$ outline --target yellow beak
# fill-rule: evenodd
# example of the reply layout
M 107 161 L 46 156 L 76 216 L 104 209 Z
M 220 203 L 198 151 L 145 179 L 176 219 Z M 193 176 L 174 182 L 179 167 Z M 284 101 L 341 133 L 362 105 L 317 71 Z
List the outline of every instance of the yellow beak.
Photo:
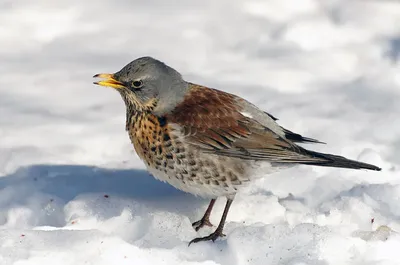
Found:
M 113 74 L 109 74 L 104 73 L 100 74 L 97 74 L 92 77 L 97 78 L 104 78 L 105 80 L 94 82 L 94 84 L 102 86 L 106 86 L 111 87 L 117 89 L 121 88 L 125 88 L 125 85 L 122 83 L 114 79 L 114 75 Z

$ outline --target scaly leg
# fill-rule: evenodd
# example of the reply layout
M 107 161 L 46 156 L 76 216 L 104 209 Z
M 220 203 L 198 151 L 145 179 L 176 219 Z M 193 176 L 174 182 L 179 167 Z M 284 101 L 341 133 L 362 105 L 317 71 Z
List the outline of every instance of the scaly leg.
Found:
M 189 242 L 189 247 L 190 245 L 190 244 L 195 243 L 202 241 L 207 241 L 212 240 L 213 242 L 218 238 L 224 236 L 223 231 L 224 226 L 229 209 L 233 201 L 233 199 L 228 199 L 226 205 L 220 222 L 216 230 L 208 236 L 199 238 L 196 238 Z
M 213 226 L 209 219 L 211 213 L 216 200 L 217 199 L 212 199 L 210 202 L 208 207 L 204 215 L 200 220 L 193 223 L 192 225 L 196 231 L 197 231 L 204 226 Z

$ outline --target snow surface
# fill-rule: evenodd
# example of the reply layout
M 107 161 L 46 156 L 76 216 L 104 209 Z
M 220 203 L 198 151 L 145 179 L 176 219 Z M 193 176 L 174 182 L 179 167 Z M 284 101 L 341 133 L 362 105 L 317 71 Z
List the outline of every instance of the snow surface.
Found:
M 400 2 L 395 0 L 218 0 L 189 1 L 71 0 L 1 0 L 0 7 L 0 265 L 53 264 L 204 264 L 288 264 L 292 265 L 317 264 L 400 264 L 400 184 Z M 210 233 L 213 228 L 205 228 L 197 234 L 190 224 L 201 217 L 209 201 L 181 192 L 152 178 L 134 152 L 124 128 L 125 110 L 119 95 L 111 89 L 92 85 L 92 75 L 101 72 L 115 72 L 131 60 L 144 55 L 151 55 L 164 61 L 181 72 L 186 79 L 240 95 L 279 118 L 280 124 L 291 130 L 328 143 L 328 145 L 307 145 L 315 150 L 334 153 L 382 166 L 382 172 L 358 171 L 300 166 L 269 176 L 256 182 L 237 196 L 227 220 L 226 238 L 215 242 L 203 242 L 186 247 L 191 238 Z M 214 224 L 218 223 L 225 201 L 221 198 L 217 203 L 211 219 Z

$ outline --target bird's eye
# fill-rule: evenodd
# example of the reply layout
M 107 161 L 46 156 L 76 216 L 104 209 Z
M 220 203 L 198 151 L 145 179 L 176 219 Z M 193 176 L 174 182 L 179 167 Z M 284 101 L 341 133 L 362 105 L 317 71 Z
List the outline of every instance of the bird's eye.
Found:
M 143 86 L 143 82 L 141 80 L 137 80 L 132 82 L 132 86 L 135 88 L 139 88 Z

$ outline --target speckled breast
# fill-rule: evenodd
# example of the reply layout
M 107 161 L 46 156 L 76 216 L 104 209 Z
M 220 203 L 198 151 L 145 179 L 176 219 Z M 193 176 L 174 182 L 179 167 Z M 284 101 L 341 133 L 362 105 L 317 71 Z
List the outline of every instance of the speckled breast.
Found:
M 156 117 L 153 115 L 143 113 L 139 113 L 132 117 L 133 122 L 129 125 L 128 130 L 130 138 L 139 157 L 146 162 L 147 166 L 163 166 L 167 168 L 168 160 L 173 158 L 172 155 L 173 148 L 172 143 L 165 121 Z M 177 155 L 181 150 L 175 150 Z
M 167 182 L 178 189 L 197 195 L 205 197 L 211 197 L 234 194 L 239 186 L 248 181 L 248 176 L 246 176 L 246 166 L 243 161 L 237 159 L 202 153 L 194 147 L 185 143 L 184 139 L 171 129 L 166 120 L 150 114 L 137 114 L 131 118 L 135 121 L 128 128 L 130 138 L 139 157 L 145 162 L 148 169 L 152 175 L 156 178 Z

